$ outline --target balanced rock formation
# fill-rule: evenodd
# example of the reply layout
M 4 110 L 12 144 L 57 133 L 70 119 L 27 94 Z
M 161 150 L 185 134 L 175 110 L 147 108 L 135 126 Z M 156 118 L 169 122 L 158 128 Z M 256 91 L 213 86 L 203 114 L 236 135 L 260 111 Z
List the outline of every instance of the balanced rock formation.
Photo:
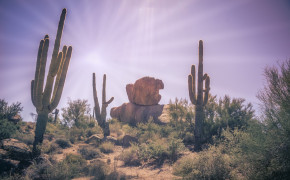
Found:
M 139 123 L 145 123 L 152 117 L 154 122 L 159 122 L 158 118 L 162 113 L 164 105 L 160 105 L 158 104 L 162 96 L 159 94 L 159 90 L 164 88 L 164 84 L 161 80 L 150 77 L 143 77 L 135 82 L 135 84 L 128 84 L 126 87 L 128 98 L 130 102 L 129 103 L 125 103 L 118 107 L 112 108 L 110 113 L 111 117 L 116 118 L 120 121 L 128 123 L 132 125 L 135 125 Z
M 162 81 L 163 80 L 156 79 L 152 77 L 143 77 L 135 82 L 134 84 L 128 84 L 126 87 L 126 91 L 130 102 L 134 104 L 141 105 L 157 105 L 161 99 L 161 94 L 160 96 L 159 91 L 160 89 L 164 89 L 164 85 Z

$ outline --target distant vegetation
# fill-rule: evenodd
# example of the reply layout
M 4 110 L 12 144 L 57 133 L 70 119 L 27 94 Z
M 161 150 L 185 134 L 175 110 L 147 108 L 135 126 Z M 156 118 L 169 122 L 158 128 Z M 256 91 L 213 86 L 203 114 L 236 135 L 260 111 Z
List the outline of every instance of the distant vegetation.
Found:
M 1 172 L 1 177 L 9 179 L 68 179 L 80 177 L 91 177 L 97 179 L 126 179 L 125 175 L 119 174 L 117 169 L 110 167 L 110 161 L 104 162 L 100 158 L 115 152 L 117 147 L 123 146 L 123 152 L 114 160 L 123 162 L 125 166 L 139 166 L 143 165 L 161 167 L 165 164 L 172 166 L 174 175 L 187 179 L 289 179 L 290 175 L 290 85 L 290 59 L 275 67 L 270 67 L 265 69 L 265 76 L 267 83 L 258 95 L 262 112 L 261 118 L 256 116 L 251 104 L 240 98 L 232 98 L 228 96 L 221 98 L 209 94 L 208 101 L 204 109 L 204 118 L 201 143 L 201 151 L 193 152 L 195 141 L 194 133 L 195 125 L 195 106 L 184 99 L 176 99 L 168 104 L 167 123 L 156 124 L 152 119 L 147 123 L 139 123 L 135 127 L 112 118 L 108 120 L 111 136 L 107 137 L 106 141 L 102 140 L 103 130 L 92 115 L 90 106 L 85 99 L 69 100 L 67 106 L 61 110 L 62 117 L 57 121 L 53 120 L 54 116 L 50 115 L 52 120 L 48 122 L 42 148 L 43 154 L 47 155 L 44 161 L 40 164 L 33 162 L 25 171 L 25 177 L 18 171 Z M 31 148 L 34 136 L 35 123 L 23 122 L 15 123 L 8 119 L 22 112 L 21 103 L 13 103 L 9 106 L 5 99 L 0 99 L 0 139 L 14 138 L 23 142 Z M 68 154 L 62 159 L 57 159 L 58 155 L 63 154 L 64 150 L 78 146 L 74 154 Z

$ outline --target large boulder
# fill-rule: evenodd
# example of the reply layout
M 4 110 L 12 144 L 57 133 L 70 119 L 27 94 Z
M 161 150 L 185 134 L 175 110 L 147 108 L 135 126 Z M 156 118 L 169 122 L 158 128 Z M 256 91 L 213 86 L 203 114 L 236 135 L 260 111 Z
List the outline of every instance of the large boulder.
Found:
M 128 84 L 126 87 L 126 91 L 130 102 L 134 104 L 141 105 L 157 105 L 161 99 L 161 95 L 159 94 L 159 90 L 162 89 L 164 89 L 164 85 L 162 81 L 163 80 L 156 79 L 152 77 L 144 77 L 140 79 L 139 79 L 133 84 Z
M 118 107 L 112 108 L 110 112 L 111 117 L 118 119 L 119 121 L 128 123 L 132 125 L 136 125 L 138 123 L 144 123 L 148 122 L 149 118 L 152 117 L 154 122 L 158 123 L 159 121 L 158 117 L 162 114 L 164 105 L 156 105 L 148 106 L 138 105 L 131 103 L 124 103 L 124 104 Z
M 25 144 L 15 139 L 5 139 L 0 142 L 0 149 L 2 149 L 1 152 L 2 150 L 1 156 L 11 159 L 21 161 L 28 161 L 32 159 L 32 154 L 29 147 Z

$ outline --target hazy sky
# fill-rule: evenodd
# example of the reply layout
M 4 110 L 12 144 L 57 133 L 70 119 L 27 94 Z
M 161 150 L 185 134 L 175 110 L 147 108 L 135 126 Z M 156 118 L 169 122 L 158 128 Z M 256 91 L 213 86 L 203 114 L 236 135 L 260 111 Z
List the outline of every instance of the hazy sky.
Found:
M 204 72 L 208 73 L 211 78 L 211 93 L 220 97 L 227 94 L 233 97 L 240 97 L 252 102 L 257 109 L 256 93 L 263 87 L 263 69 L 274 64 L 279 60 L 284 60 L 290 57 L 290 0 L 242 0 L 238 1 L 222 0 L 217 1 L 209 0 L 102 0 L 95 1 L 89 0 L 48 0 L 44 1 L 34 0 L 0 0 L 0 96 L 10 103 L 20 101 L 24 107 L 23 116 L 26 121 L 33 120 L 28 113 L 36 111 L 30 99 L 30 82 L 34 77 L 39 41 L 48 33 L 51 39 L 48 62 L 51 58 L 51 53 L 62 8 L 67 8 L 67 16 L 61 45 L 73 45 L 73 53 L 62 97 L 58 108 L 64 107 L 69 96 L 73 101 L 78 98 L 87 99 L 93 106 L 92 73 L 96 73 L 98 93 L 100 93 L 103 73 L 107 73 L 107 99 L 114 95 L 115 99 L 107 110 L 128 101 L 125 88 L 126 84 L 131 83 L 144 76 L 151 76 L 161 79 L 165 85 L 165 89 L 160 91 L 162 98 L 160 103 L 165 104 L 176 97 L 188 99 L 187 82 L 187 76 L 190 72 L 190 66 L 198 63 L 198 42 L 201 38 L 204 42 Z

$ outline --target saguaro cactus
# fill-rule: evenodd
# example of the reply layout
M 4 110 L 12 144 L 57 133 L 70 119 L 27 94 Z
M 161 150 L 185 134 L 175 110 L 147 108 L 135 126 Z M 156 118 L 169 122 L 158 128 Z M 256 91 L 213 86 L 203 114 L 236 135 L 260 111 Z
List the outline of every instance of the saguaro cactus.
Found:
M 204 111 L 204 106 L 207 104 L 209 91 L 210 89 L 210 80 L 209 76 L 205 73 L 204 75 L 203 72 L 203 42 L 201 39 L 199 42 L 199 58 L 197 84 L 197 94 L 196 96 L 195 71 L 195 65 L 192 65 L 191 69 L 191 73 L 188 77 L 188 81 L 189 95 L 191 101 L 195 106 L 195 128 L 194 132 L 195 138 L 195 150 L 200 150 L 201 146 L 202 136 L 203 131 Z M 205 89 L 203 89 L 203 83 L 205 80 Z
M 54 113 L 51 113 L 55 115 L 54 120 L 54 124 L 56 124 L 57 120 L 57 118 L 59 111 L 58 109 L 55 109 Z
M 102 97 L 102 105 L 101 109 L 98 100 L 96 86 L 95 73 L 93 73 L 93 92 L 94 100 L 95 108 L 94 106 L 95 114 L 96 118 L 99 125 L 102 129 L 103 130 L 104 138 L 105 138 L 110 135 L 109 125 L 107 121 L 106 123 L 106 116 L 107 114 L 106 109 L 109 104 L 114 100 L 114 97 L 110 97 L 112 98 L 108 101 L 106 101 L 106 74 L 103 75 L 103 80 Z
M 48 49 L 49 45 L 49 36 L 47 35 L 40 42 L 38 52 L 36 68 L 35 75 L 35 79 L 31 81 L 31 96 L 32 102 L 35 107 L 38 114 L 36 125 L 35 133 L 35 137 L 33 145 L 33 154 L 37 156 L 41 153 L 40 147 L 43 141 L 43 136 L 45 131 L 48 118 L 48 114 L 54 110 L 57 106 L 60 100 L 64 85 L 69 64 L 72 52 L 72 48 L 70 45 L 69 47 L 65 46 L 63 47 L 62 52 L 59 52 L 60 43 L 66 15 L 66 9 L 63 8 L 59 23 L 56 37 L 53 52 L 48 74 L 47 73 L 47 78 L 44 90 L 43 89 L 47 56 Z

